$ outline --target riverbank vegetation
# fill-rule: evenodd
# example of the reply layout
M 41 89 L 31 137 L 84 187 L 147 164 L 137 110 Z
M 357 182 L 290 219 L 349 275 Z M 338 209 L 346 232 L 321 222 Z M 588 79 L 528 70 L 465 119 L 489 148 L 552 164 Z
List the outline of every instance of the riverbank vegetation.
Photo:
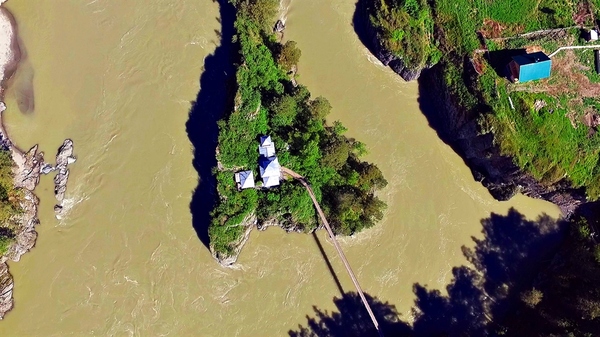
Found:
M 435 64 L 441 59 L 441 53 L 433 40 L 433 31 L 434 23 L 431 9 L 426 0 L 407 0 L 403 1 L 387 0 L 378 0 L 370 3 L 366 8 L 372 25 L 375 26 L 377 38 L 384 48 L 403 60 L 407 67 L 412 69 L 421 68 Z
M 12 168 L 14 164 L 10 154 L 7 150 L 0 150 L 0 255 L 5 254 L 15 239 L 14 229 L 14 225 L 12 222 L 13 217 L 21 212 L 21 208 L 19 206 L 19 201 L 21 194 L 14 186 Z
M 384 203 L 375 195 L 376 191 L 386 186 L 387 183 L 378 167 L 359 159 L 366 151 L 363 143 L 343 135 L 346 130 L 339 121 L 328 125 L 326 118 L 332 107 L 324 97 L 313 98 L 306 87 L 292 84 L 293 69 L 302 54 L 294 42 L 279 43 L 272 29 L 279 2 L 272 0 L 255 0 L 251 1 L 232 1 L 237 10 L 235 42 L 240 50 L 236 76 L 237 90 L 233 98 L 233 108 L 219 123 L 218 154 L 219 168 L 215 169 L 219 199 L 212 213 L 212 222 L 209 228 L 210 244 L 214 252 L 224 256 L 231 256 L 246 231 L 244 224 L 255 216 L 260 223 L 277 222 L 285 228 L 307 231 L 317 228 L 317 215 L 309 195 L 303 186 L 293 181 L 283 181 L 281 186 L 267 190 L 258 188 L 238 191 L 234 181 L 234 173 L 240 170 L 252 170 L 258 178 L 258 140 L 261 135 L 270 135 L 275 145 L 280 164 L 304 176 L 311 185 L 334 231 L 338 234 L 349 235 L 371 226 L 383 217 Z
M 600 121 L 600 92 L 599 77 L 594 71 L 593 51 L 589 50 L 563 51 L 553 57 L 553 69 L 551 78 L 534 82 L 513 84 L 506 79 L 506 66 L 513 54 L 540 51 L 550 54 L 562 46 L 586 44 L 581 27 L 593 27 L 600 11 L 600 0 L 555 1 L 499 0 L 494 1 L 476 0 L 434 0 L 430 2 L 410 0 L 395 1 L 395 7 L 389 6 L 386 0 L 371 1 L 378 12 L 371 17 L 377 18 L 378 27 L 398 27 L 398 18 L 417 2 L 421 11 L 432 13 L 434 35 L 428 40 L 421 35 L 409 34 L 402 35 L 402 44 L 392 45 L 393 33 L 379 33 L 382 44 L 395 54 L 412 53 L 412 48 L 429 42 L 429 49 L 421 46 L 421 50 L 439 49 L 444 56 L 439 64 L 447 88 L 452 98 L 470 118 L 478 118 L 482 133 L 492 132 L 502 154 L 511 156 L 519 167 L 547 186 L 566 179 L 575 187 L 584 187 L 590 201 L 600 198 L 600 136 L 596 133 Z

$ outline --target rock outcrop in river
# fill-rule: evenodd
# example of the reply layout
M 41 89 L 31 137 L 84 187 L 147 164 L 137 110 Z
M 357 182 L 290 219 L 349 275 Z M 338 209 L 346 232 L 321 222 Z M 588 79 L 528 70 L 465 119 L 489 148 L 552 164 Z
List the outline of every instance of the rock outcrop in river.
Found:
M 354 28 L 362 42 L 377 59 L 385 65 L 390 67 L 393 71 L 400 75 L 405 81 L 410 81 L 418 79 L 424 68 L 416 68 L 408 67 L 402 59 L 385 48 L 379 39 L 376 29 L 370 19 L 367 7 L 367 1 L 358 1 L 356 10 L 353 21 Z
M 66 139 L 59 149 L 56 158 L 56 165 L 53 169 L 58 171 L 54 179 L 55 187 L 55 196 L 58 202 L 58 203 L 54 208 L 57 218 L 61 219 L 63 215 L 63 202 L 69 175 L 68 165 L 73 163 L 77 160 L 73 155 L 73 141 L 70 139 Z

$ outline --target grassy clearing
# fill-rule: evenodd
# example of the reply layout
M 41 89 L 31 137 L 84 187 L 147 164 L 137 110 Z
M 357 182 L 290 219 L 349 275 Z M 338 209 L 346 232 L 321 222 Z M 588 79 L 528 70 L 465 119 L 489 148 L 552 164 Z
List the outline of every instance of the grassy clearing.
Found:
M 572 112 L 578 116 L 582 114 L 584 106 L 574 106 L 570 104 L 570 97 L 566 96 L 553 97 L 543 93 L 506 92 L 506 88 L 501 86 L 500 91 L 500 97 L 510 97 L 514 103 L 515 109 L 510 109 L 507 98 L 505 103 L 498 100 L 493 106 L 495 114 L 487 116 L 487 125 L 492 128 L 496 136 L 496 140 L 505 154 L 512 155 L 519 166 L 525 169 L 542 182 L 548 184 L 554 183 L 565 177 L 569 177 L 575 186 L 587 186 L 590 198 L 598 198 L 600 191 L 594 188 L 598 183 L 598 159 L 600 140 L 595 136 L 590 137 L 588 129 L 583 126 L 574 128 L 568 116 Z M 538 110 L 534 108 L 535 100 L 544 101 L 548 105 Z
M 575 50 L 574 52 L 577 57 L 578 62 L 586 68 L 581 69 L 583 74 L 589 79 L 591 83 L 600 83 L 600 75 L 595 70 L 594 50 L 590 49 L 583 50 Z
M 574 25 L 573 16 L 578 10 L 579 1 L 545 0 L 538 1 L 524 0 L 437 0 L 433 2 L 436 15 L 436 24 L 444 31 L 442 44 L 445 51 L 453 51 L 461 55 L 467 54 L 483 46 L 477 35 L 477 31 L 485 35 L 492 33 L 496 36 L 485 36 L 491 38 L 512 36 L 516 34 L 545 29 L 568 27 Z

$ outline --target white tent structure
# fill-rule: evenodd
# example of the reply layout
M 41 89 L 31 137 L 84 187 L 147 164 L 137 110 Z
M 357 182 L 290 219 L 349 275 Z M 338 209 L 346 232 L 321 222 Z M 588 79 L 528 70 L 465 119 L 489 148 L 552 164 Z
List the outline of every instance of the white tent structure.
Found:
M 260 174 L 263 181 L 263 187 L 271 187 L 279 185 L 281 176 L 280 165 L 278 161 L 277 157 L 265 157 L 261 156 L 259 159 Z
M 254 180 L 254 176 L 252 171 L 242 171 L 235 173 L 235 180 L 237 183 L 239 189 L 254 188 L 255 186 Z
M 268 157 L 272 157 L 276 155 L 274 143 L 272 141 L 270 136 L 261 136 L 260 139 L 259 147 L 259 151 L 260 155 L 261 155 L 268 158 Z

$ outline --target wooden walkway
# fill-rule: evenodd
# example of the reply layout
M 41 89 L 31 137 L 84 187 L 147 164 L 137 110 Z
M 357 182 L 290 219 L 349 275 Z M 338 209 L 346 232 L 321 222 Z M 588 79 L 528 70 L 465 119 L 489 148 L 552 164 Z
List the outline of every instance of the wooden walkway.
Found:
M 371 308 L 367 301 L 355 275 L 340 246 L 336 238 L 333 233 L 329 224 L 316 198 L 312 189 L 304 177 L 293 171 L 282 166 L 280 171 L 284 174 L 300 182 L 307 190 L 312 200 L 321 220 L 327 231 L 354 285 L 380 337 L 383 337 L 383 334 Z

